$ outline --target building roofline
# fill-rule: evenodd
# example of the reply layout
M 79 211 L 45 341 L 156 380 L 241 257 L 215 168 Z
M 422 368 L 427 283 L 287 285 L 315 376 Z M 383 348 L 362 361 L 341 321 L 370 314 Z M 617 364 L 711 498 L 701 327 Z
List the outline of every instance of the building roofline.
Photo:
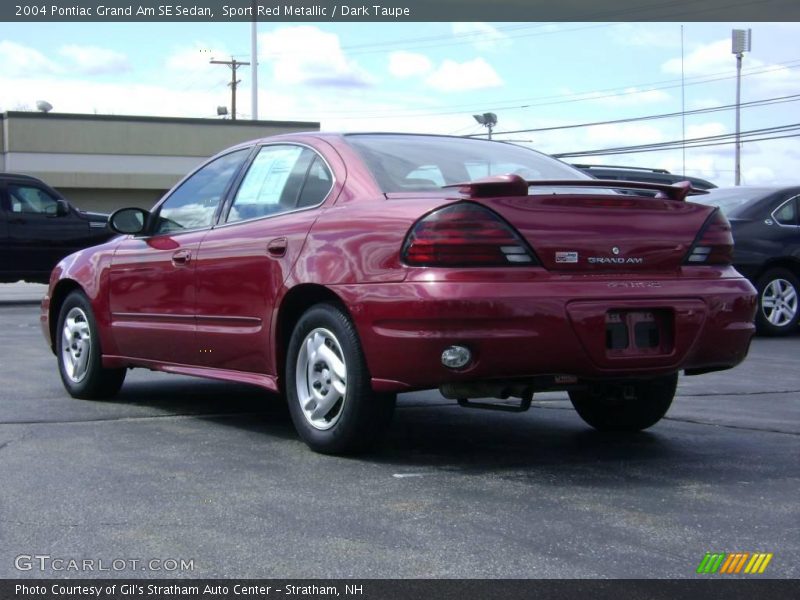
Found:
M 156 116 L 95 114 L 81 113 L 46 113 L 34 111 L 7 111 L 0 114 L 0 120 L 5 120 L 13 118 L 39 119 L 46 120 L 76 120 L 134 122 L 198 124 L 218 126 L 227 125 L 237 125 L 250 126 L 255 125 L 275 127 L 302 127 L 319 129 L 321 122 L 298 121 L 255 120 L 245 119 L 238 120 L 209 118 L 160 117 Z

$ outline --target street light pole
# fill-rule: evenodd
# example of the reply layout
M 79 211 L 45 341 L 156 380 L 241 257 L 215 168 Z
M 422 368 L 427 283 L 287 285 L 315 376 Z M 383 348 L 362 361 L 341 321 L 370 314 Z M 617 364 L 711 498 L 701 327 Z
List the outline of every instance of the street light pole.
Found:
M 740 130 L 740 113 L 741 91 L 741 73 L 743 53 L 751 51 L 751 29 L 743 30 L 736 29 L 732 31 L 732 53 L 735 54 L 737 63 L 736 91 L 735 132 L 735 186 L 741 186 L 741 153 Z
M 251 89 L 252 119 L 258 121 L 258 68 L 257 45 L 257 4 L 256 0 L 252 0 L 251 7 L 253 18 L 251 24 L 251 75 L 252 85 Z

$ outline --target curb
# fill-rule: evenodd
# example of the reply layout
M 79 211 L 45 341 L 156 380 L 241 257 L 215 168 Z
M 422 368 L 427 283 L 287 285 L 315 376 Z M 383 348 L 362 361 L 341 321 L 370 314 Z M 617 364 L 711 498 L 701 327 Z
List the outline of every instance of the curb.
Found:
M 12 306 L 37 306 L 41 304 L 42 299 L 18 299 L 20 300 L 13 299 L 5 300 L 0 298 L 0 307 Z

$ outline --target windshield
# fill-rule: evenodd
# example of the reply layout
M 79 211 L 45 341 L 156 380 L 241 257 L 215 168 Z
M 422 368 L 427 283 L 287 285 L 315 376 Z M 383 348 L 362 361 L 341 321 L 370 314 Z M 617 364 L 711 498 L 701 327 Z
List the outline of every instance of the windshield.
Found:
M 443 186 L 460 183 L 497 175 L 515 173 L 528 180 L 559 179 L 563 180 L 592 179 L 588 175 L 564 163 L 530 149 L 505 143 L 467 138 L 393 134 L 350 134 L 345 138 L 359 153 L 373 174 L 383 192 L 433 191 Z

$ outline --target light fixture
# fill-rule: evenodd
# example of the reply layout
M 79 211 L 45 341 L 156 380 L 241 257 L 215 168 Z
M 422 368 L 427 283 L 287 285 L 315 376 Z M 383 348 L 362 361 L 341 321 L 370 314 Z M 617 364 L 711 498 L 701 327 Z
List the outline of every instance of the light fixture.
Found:
M 485 126 L 488 130 L 488 139 L 492 140 L 492 132 L 493 128 L 497 123 L 497 114 L 490 112 L 485 112 L 487 113 L 473 115 L 474 119 L 480 124 Z

